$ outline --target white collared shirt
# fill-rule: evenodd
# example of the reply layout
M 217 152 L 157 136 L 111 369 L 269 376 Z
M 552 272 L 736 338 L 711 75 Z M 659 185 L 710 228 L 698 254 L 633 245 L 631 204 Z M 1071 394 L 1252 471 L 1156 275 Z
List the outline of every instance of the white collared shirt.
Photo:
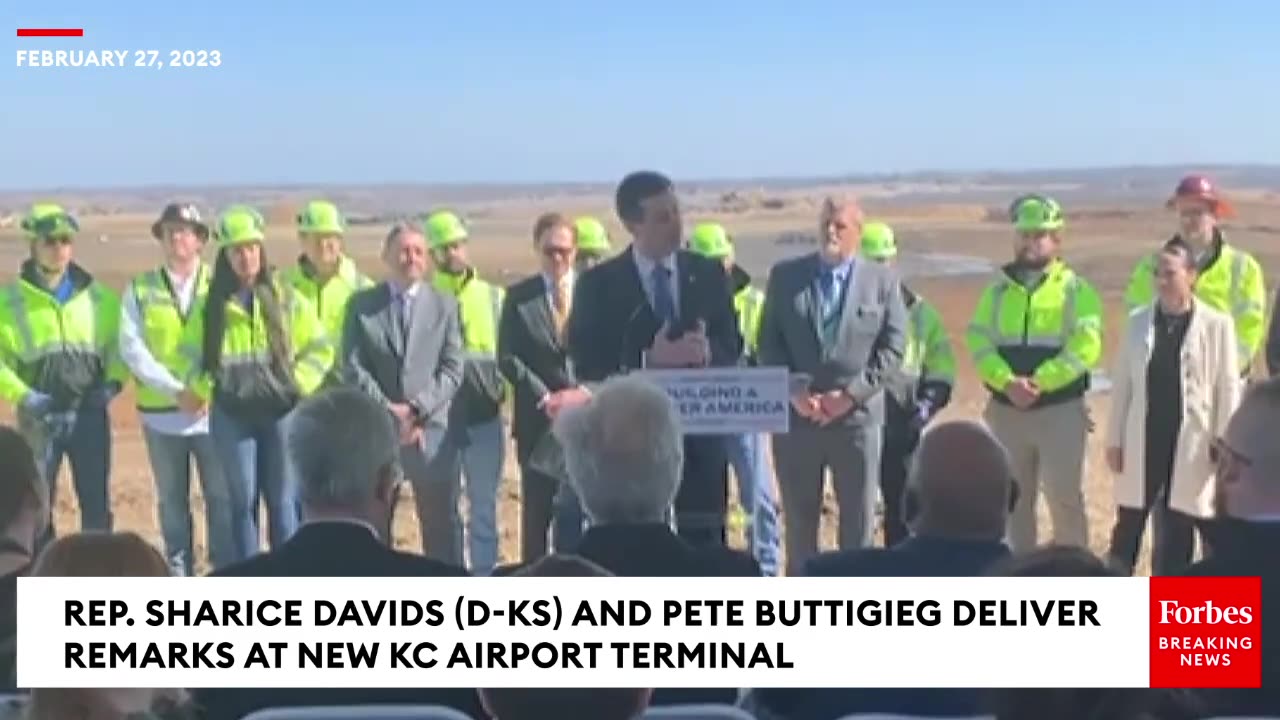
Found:
M 680 303 L 677 254 L 673 252 L 659 261 L 655 261 L 633 250 L 632 255 L 637 267 L 642 284 L 651 306 L 656 308 L 653 280 L 653 273 L 656 266 L 660 263 L 670 271 L 669 280 L 671 297 L 676 316 L 679 316 Z
M 555 281 L 543 272 L 542 277 L 544 283 L 545 293 L 545 298 L 550 308 L 554 311 L 555 307 L 554 299 Z M 572 270 L 560 281 L 565 287 L 568 299 L 572 300 L 573 285 L 576 278 Z

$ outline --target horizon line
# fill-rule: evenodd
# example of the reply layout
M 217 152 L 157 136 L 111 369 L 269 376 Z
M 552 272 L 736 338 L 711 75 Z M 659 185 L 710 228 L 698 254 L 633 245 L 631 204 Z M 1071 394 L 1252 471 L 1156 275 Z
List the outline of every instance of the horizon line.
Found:
M 1171 163 L 1064 166 L 1011 169 L 1005 168 L 920 169 L 866 173 L 760 175 L 756 176 L 708 176 L 679 179 L 668 172 L 677 186 L 766 183 L 816 183 L 831 182 L 850 183 L 902 181 L 984 175 L 1011 177 L 1059 173 L 1178 170 L 1182 172 L 1228 171 L 1270 169 L 1280 171 L 1280 163 L 1187 162 Z M 183 182 L 39 187 L 20 187 L 0 184 L 0 194 L 45 194 L 91 192 L 134 192 L 168 190 L 229 190 L 236 189 L 285 190 L 323 188 L 446 188 L 454 189 L 580 187 L 614 186 L 620 178 L 606 180 L 487 180 L 458 182 L 393 180 L 355 183 L 336 181 L 305 182 L 291 181 L 188 183 Z

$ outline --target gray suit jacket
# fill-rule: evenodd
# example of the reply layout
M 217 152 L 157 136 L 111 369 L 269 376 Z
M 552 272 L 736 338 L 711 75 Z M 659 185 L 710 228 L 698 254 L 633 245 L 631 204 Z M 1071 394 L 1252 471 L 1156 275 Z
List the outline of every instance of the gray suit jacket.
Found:
M 762 366 L 784 366 L 791 371 L 793 390 L 806 386 L 816 393 L 842 388 L 856 400 L 855 410 L 836 423 L 848 425 L 882 424 L 884 415 L 883 387 L 885 382 L 901 364 L 905 349 L 908 318 L 895 269 L 859 258 L 855 263 L 843 309 L 842 320 L 833 344 L 825 346 L 820 330 L 820 302 L 816 282 L 821 263 L 816 253 L 776 263 L 769 275 L 759 331 L 759 359 Z M 792 411 L 792 427 L 812 427 L 812 423 Z
M 343 379 L 349 384 L 359 387 L 383 403 L 407 403 L 412 406 L 420 425 L 446 428 L 451 403 L 463 379 L 464 359 L 456 300 L 432 288 L 429 283 L 422 284 L 414 300 L 408 337 L 404 338 L 395 330 L 390 287 L 385 282 L 353 294 L 349 302 L 343 331 L 341 361 Z

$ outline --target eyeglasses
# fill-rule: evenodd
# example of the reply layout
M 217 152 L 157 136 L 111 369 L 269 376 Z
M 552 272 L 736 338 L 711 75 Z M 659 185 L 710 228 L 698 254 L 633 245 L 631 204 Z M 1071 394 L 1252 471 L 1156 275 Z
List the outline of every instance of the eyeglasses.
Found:
M 1216 438 L 1210 443 L 1209 454 L 1211 462 L 1217 466 L 1219 475 L 1229 475 L 1233 471 L 1237 472 L 1252 466 L 1254 460 L 1232 448 L 1221 438 Z
M 552 247 L 544 247 L 540 250 L 544 256 L 548 258 L 557 258 L 562 259 L 570 257 L 574 252 L 573 248 Z

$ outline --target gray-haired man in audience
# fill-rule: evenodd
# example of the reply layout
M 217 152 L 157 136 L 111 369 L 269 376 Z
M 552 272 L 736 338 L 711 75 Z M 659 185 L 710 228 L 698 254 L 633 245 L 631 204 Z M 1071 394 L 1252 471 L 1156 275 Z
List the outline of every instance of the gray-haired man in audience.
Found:
M 423 577 L 466 576 L 464 568 L 390 548 L 390 523 L 401 478 L 399 431 L 385 405 L 356 388 L 337 387 L 307 398 L 296 409 L 286 433 L 286 456 L 300 484 L 303 524 L 287 542 L 272 550 L 216 571 L 213 576 L 284 577 Z M 388 689 L 368 688 L 336 689 L 211 689 L 196 691 L 208 718 L 239 718 L 264 708 L 281 706 L 378 704 L 382 703 L 447 705 L 481 718 L 478 700 L 470 689 Z

